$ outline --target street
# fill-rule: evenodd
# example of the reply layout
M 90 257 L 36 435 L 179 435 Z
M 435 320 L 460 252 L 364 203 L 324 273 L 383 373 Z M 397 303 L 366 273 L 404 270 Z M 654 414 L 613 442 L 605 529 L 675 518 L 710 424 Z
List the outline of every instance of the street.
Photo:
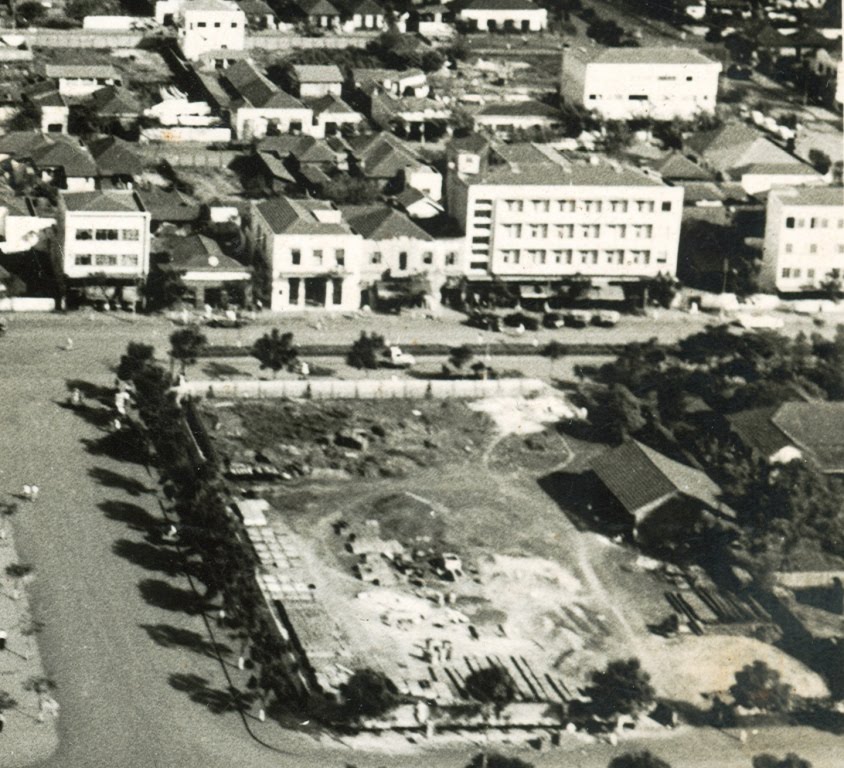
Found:
M 353 751 L 343 742 L 307 729 L 293 731 L 243 717 L 231 707 L 227 681 L 193 591 L 175 552 L 149 543 L 149 530 L 164 523 L 155 493 L 156 481 L 141 464 L 118 460 L 103 447 L 105 413 L 95 403 L 82 415 L 64 406 L 70 387 L 111 386 L 114 365 L 130 339 L 154 343 L 163 358 L 172 326 L 157 319 L 81 315 L 14 318 L 0 344 L 0 419 L 5 433 L 0 461 L 0 492 L 16 493 L 26 481 L 39 484 L 42 496 L 13 521 L 21 560 L 34 564 L 38 577 L 30 588 L 34 611 L 45 626 L 38 639 L 48 675 L 58 683 L 60 747 L 43 768 L 80 768 L 152 766 L 215 768 L 278 766 L 440 766 L 460 768 L 478 748 L 463 739 L 444 741 L 441 747 L 411 747 L 403 737 L 385 739 L 399 753 L 380 752 L 377 739 L 368 739 L 374 751 Z M 819 768 L 841 765 L 841 738 L 807 729 L 770 729 L 743 747 L 734 737 L 713 730 L 683 729 L 640 741 L 677 767 L 748 768 L 752 753 L 797 751 Z M 624 748 L 570 741 L 556 751 L 523 755 L 538 766 L 577 766 L 602 768 Z M 26 761 L 4 759 L 0 740 L 0 766 L 25 765 Z M 72 352 L 62 349 L 69 335 L 74 341 Z M 263 742 L 250 735 L 246 723 Z

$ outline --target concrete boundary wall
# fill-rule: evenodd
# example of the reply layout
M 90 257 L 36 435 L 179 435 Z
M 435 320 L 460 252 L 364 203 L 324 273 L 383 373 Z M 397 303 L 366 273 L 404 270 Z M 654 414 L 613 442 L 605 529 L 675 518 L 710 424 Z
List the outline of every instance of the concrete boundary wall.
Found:
M 816 587 L 831 587 L 835 578 L 844 582 L 844 571 L 838 571 L 833 570 L 829 571 L 776 572 L 776 579 L 777 583 L 788 588 L 797 589 Z
M 363 48 L 379 33 L 369 33 L 336 35 L 321 37 L 307 37 L 271 30 L 265 31 L 253 31 L 247 36 L 246 45 L 247 49 L 262 49 L 272 51 L 291 51 L 295 49 L 340 49 L 350 47 Z
M 458 398 L 479 398 L 497 396 L 523 396 L 539 393 L 546 388 L 545 383 L 537 379 L 459 380 L 424 380 L 418 379 L 372 380 L 363 379 L 359 380 L 291 380 L 259 381 L 251 380 L 217 381 L 207 380 L 186 382 L 177 389 L 179 398 L 190 396 L 201 398 L 234 399 L 280 399 L 284 398 L 341 399 L 418 399 L 429 397 L 437 399 Z
M 75 29 L 63 30 L 43 28 L 14 30 L 14 35 L 25 38 L 29 47 L 108 49 L 121 48 L 133 48 L 137 47 L 145 35 L 144 31 L 136 31 L 126 32 L 111 30 L 91 30 Z

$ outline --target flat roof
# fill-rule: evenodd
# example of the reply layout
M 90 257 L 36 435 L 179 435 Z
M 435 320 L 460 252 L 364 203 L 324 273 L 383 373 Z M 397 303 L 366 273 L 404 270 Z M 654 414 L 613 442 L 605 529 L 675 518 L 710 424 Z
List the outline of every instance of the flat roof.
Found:
M 590 63 L 607 64 L 642 64 L 661 65 L 665 64 L 684 65 L 694 65 L 717 64 L 719 63 L 704 56 L 695 49 L 687 48 L 677 48 L 668 46 L 656 47 L 571 48 L 566 51 L 565 56 L 571 54 Z

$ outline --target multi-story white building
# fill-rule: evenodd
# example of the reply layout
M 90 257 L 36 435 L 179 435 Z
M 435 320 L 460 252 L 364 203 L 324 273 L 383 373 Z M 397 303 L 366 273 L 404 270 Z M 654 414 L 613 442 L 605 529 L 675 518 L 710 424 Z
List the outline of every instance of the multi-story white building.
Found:
M 562 56 L 561 91 L 564 99 L 595 111 L 604 118 L 624 120 L 645 117 L 661 120 L 689 119 L 699 114 L 711 114 L 715 111 L 719 75 L 722 65 L 703 56 L 695 50 L 664 47 L 646 48 L 596 48 L 567 49 Z
M 246 46 L 246 15 L 238 5 L 230 0 L 161 0 L 156 3 L 155 14 L 160 23 L 171 21 L 177 24 L 179 45 L 185 58 L 191 61 L 197 61 L 207 54 L 214 54 L 227 50 L 244 50 Z
M 844 278 L 844 188 L 838 187 L 773 188 L 768 196 L 762 265 L 760 275 L 760 287 L 766 291 L 795 292 L 817 290 L 822 282 L 828 279 L 832 272 Z
M 270 310 L 277 311 L 315 307 L 338 310 L 357 309 L 360 305 L 360 263 L 363 237 L 353 231 L 343 219 L 341 212 L 331 202 L 308 199 L 293 199 L 281 197 L 253 203 L 249 238 L 253 251 L 260 255 L 266 267 L 271 287 Z
M 448 148 L 447 208 L 466 232 L 469 264 L 466 276 L 476 280 L 497 279 L 527 282 L 562 280 L 576 276 L 609 281 L 630 281 L 653 277 L 660 273 L 675 274 L 684 189 L 667 185 L 640 170 L 595 157 L 590 161 L 568 158 L 542 144 L 514 144 L 492 147 L 477 135 L 453 141 Z
M 129 191 L 95 191 L 59 194 L 57 234 L 54 244 L 55 264 L 70 281 L 105 281 L 110 284 L 131 284 L 148 274 L 150 249 L 150 215 L 143 207 L 136 193 Z
M 508 31 L 537 32 L 543 30 L 547 27 L 547 9 L 539 7 L 529 0 L 472 0 L 459 13 L 460 20 L 466 23 L 471 29 L 482 32 Z

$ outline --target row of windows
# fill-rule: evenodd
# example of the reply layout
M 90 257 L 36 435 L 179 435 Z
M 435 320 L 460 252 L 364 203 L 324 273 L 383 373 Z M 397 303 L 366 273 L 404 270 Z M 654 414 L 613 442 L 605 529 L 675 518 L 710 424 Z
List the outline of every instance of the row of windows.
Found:
M 339 267 L 345 266 L 345 249 L 334 249 L 334 262 Z M 317 265 L 322 265 L 324 262 L 324 251 L 321 249 L 314 249 L 311 254 L 313 262 Z M 301 265 L 302 261 L 302 253 L 301 249 L 291 249 L 291 263 L 295 266 Z
M 802 276 L 802 272 L 801 268 L 783 268 L 781 274 L 782 278 L 799 278 Z M 814 279 L 816 274 L 816 269 L 806 269 L 806 279 Z
M 596 213 L 606 212 L 623 213 L 630 211 L 648 213 L 656 211 L 656 201 L 650 200 L 629 201 L 625 200 L 611 200 L 607 201 L 597 200 L 534 200 L 530 201 L 520 200 L 504 200 L 506 210 L 513 212 L 524 212 L 528 204 L 527 210 L 540 213 L 550 213 L 552 209 L 556 212 L 573 213 L 577 212 Z M 661 201 L 661 211 L 671 211 L 672 207 L 671 201 Z M 477 200 L 477 206 L 485 208 L 491 207 L 492 201 L 488 200 Z
M 595 265 L 602 263 L 613 265 L 637 264 L 648 265 L 651 261 L 651 250 L 631 250 L 625 251 L 620 249 L 600 251 L 596 250 L 558 250 L 530 249 L 521 251 L 513 249 L 500 251 L 502 262 L 510 264 L 531 264 L 535 265 L 558 264 L 570 265 L 574 264 Z M 668 260 L 663 253 L 656 258 L 657 263 L 664 263 Z
M 139 229 L 125 229 L 121 230 L 113 229 L 76 229 L 75 236 L 75 240 L 90 240 L 95 239 L 101 241 L 112 241 L 117 240 L 138 241 L 140 236 Z
M 194 25 L 193 22 L 190 26 L 191 29 L 195 28 L 205 28 L 209 26 L 206 22 L 196 22 Z M 222 24 L 221 22 L 215 22 L 211 25 L 215 28 L 221 28 Z M 230 26 L 234 29 L 238 28 L 239 26 L 238 22 L 231 22 Z
M 794 245 L 790 243 L 786 243 L 784 247 L 784 251 L 786 254 L 790 254 L 794 252 Z M 811 254 L 816 254 L 818 251 L 818 245 L 814 243 L 809 244 L 808 253 Z M 844 244 L 837 244 L 836 248 L 838 254 L 844 254 Z
M 527 238 L 544 239 L 548 238 L 550 230 L 558 238 L 572 239 L 576 236 L 582 238 L 599 238 L 602 234 L 607 237 L 624 238 L 628 235 L 628 226 L 623 224 L 610 224 L 601 226 L 597 224 L 561 224 L 549 229 L 549 224 L 530 224 L 526 225 L 515 223 L 502 225 L 503 234 L 508 237 L 515 238 L 521 238 L 524 232 Z M 629 230 L 632 237 L 638 239 L 650 239 L 653 235 L 653 226 L 648 224 L 630 225 Z
M 80 266 L 112 266 L 137 267 L 139 263 L 139 256 L 135 254 L 123 254 L 119 255 L 111 254 L 76 254 L 74 261 L 75 265 Z
M 811 217 L 807 219 L 805 218 L 787 217 L 785 225 L 788 229 L 799 228 L 829 228 L 830 226 L 830 220 L 827 218 Z M 844 219 L 837 219 L 837 228 L 844 228 Z

